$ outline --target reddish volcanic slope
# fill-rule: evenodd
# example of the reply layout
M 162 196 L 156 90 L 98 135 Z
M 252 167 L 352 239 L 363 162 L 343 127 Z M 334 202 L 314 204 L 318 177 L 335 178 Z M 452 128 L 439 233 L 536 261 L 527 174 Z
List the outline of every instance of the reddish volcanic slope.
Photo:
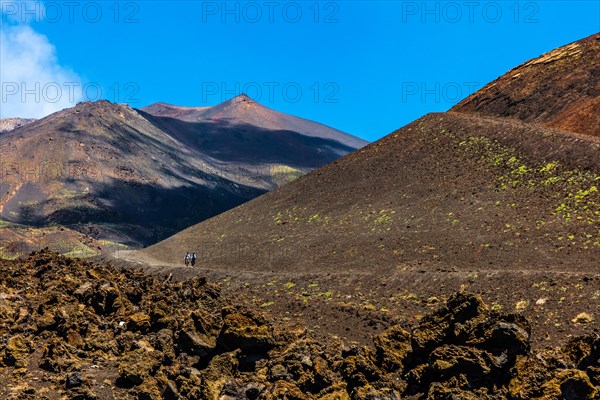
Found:
M 548 52 L 515 68 L 459 103 L 450 111 L 474 113 L 482 115 L 516 118 L 526 122 L 538 123 L 543 125 L 573 132 L 600 136 L 600 33 L 586 38 Z

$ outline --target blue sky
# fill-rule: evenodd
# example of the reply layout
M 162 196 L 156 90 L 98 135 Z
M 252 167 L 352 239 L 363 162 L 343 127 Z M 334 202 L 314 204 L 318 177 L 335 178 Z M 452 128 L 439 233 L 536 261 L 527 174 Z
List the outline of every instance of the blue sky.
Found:
M 0 101 L 0 117 L 40 116 L 69 105 L 78 100 L 103 98 L 140 107 L 159 101 L 189 106 L 214 105 L 242 91 L 269 107 L 321 122 L 371 141 L 379 138 L 429 112 L 447 110 L 462 98 L 519 64 L 544 52 L 600 31 L 600 5 L 599 1 L 330 1 L 189 1 L 25 2 L 0 0 L 2 14 L 0 76 L 3 92 Z M 69 88 L 74 88 L 75 98 L 69 98 Z M 37 98 L 31 91 L 43 92 Z M 30 93 L 24 95 L 23 83 Z

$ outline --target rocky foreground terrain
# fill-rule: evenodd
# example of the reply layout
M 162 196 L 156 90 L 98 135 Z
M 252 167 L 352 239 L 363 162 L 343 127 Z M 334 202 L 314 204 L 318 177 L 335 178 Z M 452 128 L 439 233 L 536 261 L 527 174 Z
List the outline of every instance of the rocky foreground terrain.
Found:
M 309 338 L 306 332 L 271 321 L 244 307 L 227 303 L 220 295 L 219 287 L 199 277 L 179 283 L 170 277 L 148 276 L 138 270 L 117 268 L 64 257 L 48 251 L 40 251 L 23 260 L 1 261 L 0 269 L 0 398 L 9 399 L 390 399 L 409 398 L 446 399 L 534 399 L 577 399 L 596 398 L 600 384 L 600 338 L 596 335 L 573 338 L 562 347 L 531 352 L 530 344 L 531 328 L 526 318 L 519 314 L 492 311 L 477 295 L 460 292 L 452 296 L 446 303 L 411 327 L 394 326 L 374 338 L 370 346 L 348 346 L 334 336 L 320 342 Z

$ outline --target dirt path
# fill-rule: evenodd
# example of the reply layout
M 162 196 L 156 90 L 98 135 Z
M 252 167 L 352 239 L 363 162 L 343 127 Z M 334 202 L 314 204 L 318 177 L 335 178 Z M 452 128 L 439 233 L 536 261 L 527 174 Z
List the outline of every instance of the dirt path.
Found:
M 571 336 L 591 332 L 596 324 L 573 324 L 572 319 L 582 311 L 600 318 L 600 274 L 578 271 L 527 269 L 502 270 L 497 268 L 461 269 L 439 265 L 403 265 L 384 275 L 367 271 L 328 272 L 316 273 L 239 271 L 229 269 L 225 266 L 197 266 L 193 268 L 161 262 L 145 254 L 122 251 L 114 261 L 132 267 L 140 267 L 152 274 L 171 275 L 175 279 L 187 279 L 197 275 L 220 284 L 222 293 L 234 303 L 258 310 L 271 320 L 307 329 L 314 338 L 322 339 L 336 335 L 350 343 L 365 344 L 370 342 L 372 336 L 395 324 L 412 325 L 425 314 L 437 308 L 439 304 L 458 289 L 480 294 L 495 310 L 520 311 L 532 321 L 533 331 L 532 338 L 534 346 L 539 347 L 563 343 Z

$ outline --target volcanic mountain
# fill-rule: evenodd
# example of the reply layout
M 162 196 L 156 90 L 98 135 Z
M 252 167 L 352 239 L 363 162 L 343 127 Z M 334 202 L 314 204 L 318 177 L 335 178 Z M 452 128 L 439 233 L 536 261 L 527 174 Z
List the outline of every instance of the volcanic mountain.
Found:
M 327 126 L 308 120 L 276 111 L 266 107 L 250 98 L 244 93 L 230 100 L 213 107 L 187 107 L 175 106 L 163 103 L 156 103 L 141 109 L 151 114 L 157 116 L 174 118 L 189 122 L 207 123 L 215 122 L 226 123 L 233 126 L 248 125 L 274 131 L 291 131 L 315 138 L 333 140 L 354 149 L 364 146 L 368 143 L 363 140 Z
M 272 130 L 246 123 L 215 117 L 208 121 L 190 122 L 170 117 L 157 116 L 123 105 L 101 101 L 83 103 L 0 135 L 1 172 L 0 189 L 0 218 L 6 222 L 37 228 L 53 225 L 67 227 L 98 239 L 130 245 L 147 245 L 244 202 L 354 150 L 352 146 L 344 143 L 365 143 L 336 130 L 313 123 L 319 133 L 308 135 L 289 129 Z M 241 101 L 235 98 L 217 107 L 226 108 Z
M 563 126 L 567 114 L 578 113 L 583 129 L 567 124 L 573 130 L 591 134 L 600 126 L 593 121 L 599 114 L 587 105 L 600 104 L 599 69 L 600 35 L 595 35 L 546 54 L 517 68 L 464 101 L 448 113 L 428 115 L 366 147 L 277 190 L 186 230 L 141 252 L 164 262 L 177 261 L 184 248 L 206 249 L 208 265 L 220 265 L 227 268 L 278 271 L 338 271 L 343 268 L 361 270 L 373 264 L 386 270 L 403 263 L 433 263 L 454 266 L 483 265 L 487 268 L 559 268 L 577 255 L 581 266 L 592 266 L 600 257 L 600 194 L 596 188 L 600 176 L 600 145 L 595 136 L 583 136 L 548 127 L 543 124 Z M 217 248 L 238 252 L 247 247 L 254 256 L 249 262 L 240 263 L 213 254 L 222 254 Z M 515 100 L 518 88 L 528 87 L 529 92 L 519 92 L 520 101 Z
M 530 105 L 517 112 L 518 105 L 499 106 L 512 96 L 516 86 L 492 96 L 505 80 L 472 96 L 464 105 L 489 95 L 477 113 L 459 106 L 451 112 L 430 114 L 351 154 L 260 197 L 192 227 L 146 249 L 124 256 L 171 272 L 179 263 L 185 250 L 199 253 L 199 272 L 180 270 L 185 274 L 226 274 L 225 287 L 232 285 L 231 296 L 239 296 L 248 291 L 247 300 L 266 305 L 279 319 L 296 315 L 316 331 L 346 336 L 354 333 L 342 327 L 359 326 L 362 333 L 372 328 L 358 317 L 365 310 L 385 310 L 379 315 L 383 321 L 393 313 L 408 320 L 453 291 L 469 287 L 485 295 L 498 308 L 507 307 L 527 310 L 533 319 L 545 325 L 541 332 L 555 338 L 580 332 L 586 326 L 570 322 L 582 310 L 595 316 L 600 310 L 596 295 L 600 254 L 600 142 L 597 136 L 566 131 L 544 125 L 544 120 L 552 124 L 567 109 L 559 108 L 551 93 L 560 93 L 568 108 L 598 103 L 600 92 L 594 90 L 595 79 L 573 79 L 568 88 L 548 86 L 548 74 L 527 77 L 531 93 L 521 101 Z M 600 52 L 597 35 L 548 53 L 564 55 L 543 65 L 547 67 L 555 63 L 562 72 L 577 69 L 576 76 L 598 76 L 596 60 Z M 311 307 L 313 298 L 324 298 L 322 305 Z M 584 125 L 593 129 L 593 111 Z M 355 304 L 351 315 L 342 311 Z M 496 103 L 495 112 L 485 106 Z M 536 87 L 544 88 L 545 98 Z M 588 49 L 573 53 L 571 49 Z

